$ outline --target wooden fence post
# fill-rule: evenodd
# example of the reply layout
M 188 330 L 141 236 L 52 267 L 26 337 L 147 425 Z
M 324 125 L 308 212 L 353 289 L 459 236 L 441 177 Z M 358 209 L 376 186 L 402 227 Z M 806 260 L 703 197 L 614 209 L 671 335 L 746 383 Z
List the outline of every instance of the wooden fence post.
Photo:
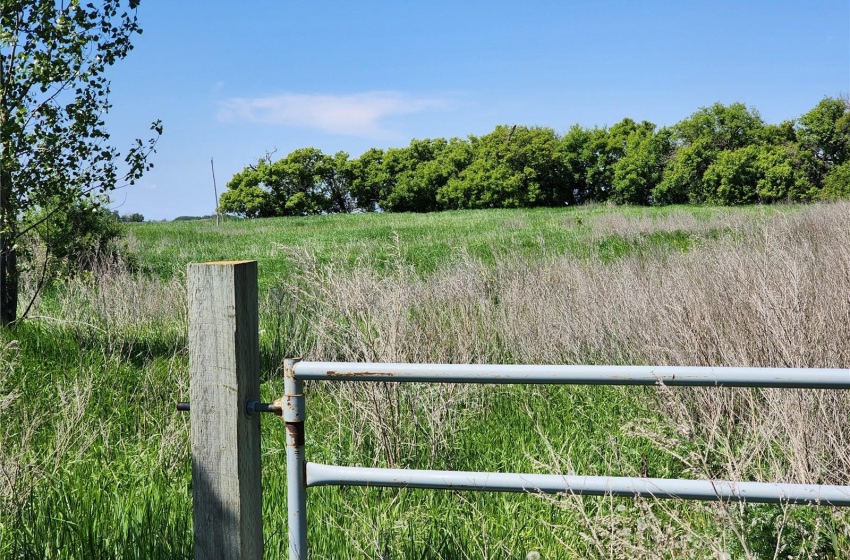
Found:
M 191 426 L 194 536 L 194 559 L 260 560 L 263 553 L 259 414 L 246 415 L 246 401 L 259 399 L 259 367 L 257 269 L 256 261 L 232 262 L 228 261 L 188 265 L 188 283 Z

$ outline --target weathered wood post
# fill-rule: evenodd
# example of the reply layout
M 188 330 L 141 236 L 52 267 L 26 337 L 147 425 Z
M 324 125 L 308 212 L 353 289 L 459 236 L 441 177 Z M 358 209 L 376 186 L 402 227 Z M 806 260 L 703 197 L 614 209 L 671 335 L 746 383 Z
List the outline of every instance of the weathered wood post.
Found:
M 259 367 L 257 269 L 256 261 L 232 262 L 228 261 L 188 265 L 188 283 L 191 425 L 194 534 L 194 559 L 259 560 L 263 554 L 261 503 L 260 435 L 259 414 L 246 415 L 247 400 L 259 400 Z

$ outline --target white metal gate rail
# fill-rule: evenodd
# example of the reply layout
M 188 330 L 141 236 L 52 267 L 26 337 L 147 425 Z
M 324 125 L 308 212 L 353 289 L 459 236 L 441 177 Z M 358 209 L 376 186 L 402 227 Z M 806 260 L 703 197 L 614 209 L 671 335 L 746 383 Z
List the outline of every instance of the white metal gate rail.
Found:
M 808 389 L 850 389 L 850 371 L 845 369 L 609 366 L 402 364 L 314 362 L 286 360 L 283 415 L 287 429 L 287 459 L 289 552 L 291 560 L 307 559 L 306 487 L 329 485 L 418 488 L 508 492 L 565 493 L 596 496 L 606 495 L 719 501 L 850 506 L 850 486 L 595 476 L 470 472 L 348 467 L 305 462 L 304 453 L 304 424 L 306 407 L 302 381 L 407 382 L 517 384 L 665 385 L 674 386 L 791 388 Z

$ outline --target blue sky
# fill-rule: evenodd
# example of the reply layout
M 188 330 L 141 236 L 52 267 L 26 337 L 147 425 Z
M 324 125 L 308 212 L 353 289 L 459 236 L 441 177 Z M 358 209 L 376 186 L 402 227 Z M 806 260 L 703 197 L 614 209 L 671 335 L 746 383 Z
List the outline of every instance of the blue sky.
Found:
M 369 2 L 258 0 L 241 2 L 210 0 L 203 2 L 143 0 L 138 13 L 144 32 L 129 57 L 111 69 L 113 107 L 106 121 L 117 147 L 123 148 L 136 137 L 145 137 L 150 121 L 162 119 L 165 130 L 153 159 L 155 168 L 135 185 L 113 193 L 113 206 L 123 213 L 141 212 L 147 219 L 172 219 L 181 215 L 202 215 L 214 212 L 210 158 L 214 158 L 219 195 L 232 175 L 275 149 L 281 158 L 296 148 L 314 146 L 330 154 L 342 150 L 356 157 L 370 147 L 406 146 L 412 138 L 483 135 L 499 124 L 545 125 L 563 134 L 572 124 L 610 126 L 625 117 L 669 125 L 714 102 L 742 102 L 757 109 L 768 123 L 799 117 L 822 98 L 850 93 L 850 4 L 849 0 L 676 2 L 630 1 L 375 1 Z

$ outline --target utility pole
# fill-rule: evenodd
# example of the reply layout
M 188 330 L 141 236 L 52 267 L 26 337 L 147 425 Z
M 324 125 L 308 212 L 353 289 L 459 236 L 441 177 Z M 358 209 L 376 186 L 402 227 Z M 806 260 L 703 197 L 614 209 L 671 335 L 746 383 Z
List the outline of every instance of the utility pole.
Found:
M 211 156 L 211 165 L 212 175 L 214 190 L 215 199 L 216 221 L 216 225 L 219 226 L 220 224 L 220 216 L 218 199 L 216 182 L 215 178 L 213 158 Z

